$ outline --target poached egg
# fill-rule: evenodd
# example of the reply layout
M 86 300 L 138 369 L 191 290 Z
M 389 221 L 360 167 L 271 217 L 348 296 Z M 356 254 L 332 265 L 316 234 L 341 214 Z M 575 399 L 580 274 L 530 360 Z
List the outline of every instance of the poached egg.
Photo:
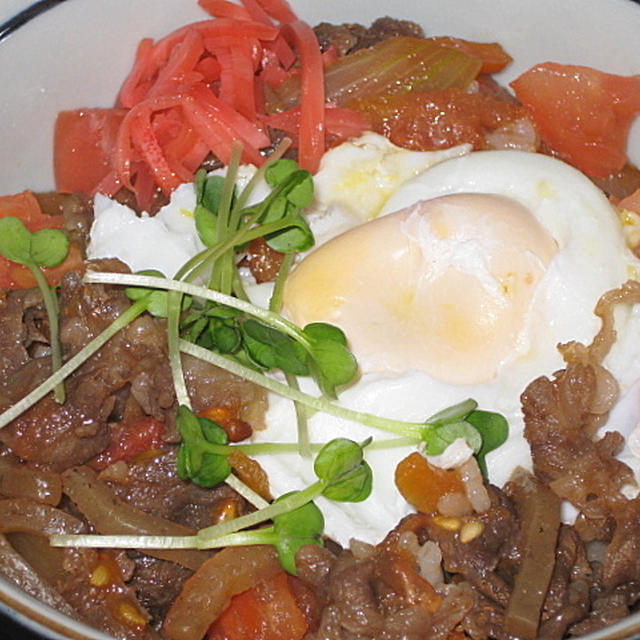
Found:
M 316 199 L 306 216 L 316 238 L 316 246 L 298 261 L 285 286 L 283 312 L 298 325 L 321 320 L 342 327 L 361 368 L 358 380 L 340 393 L 339 402 L 353 409 L 407 421 L 421 421 L 443 408 L 472 396 L 483 409 L 501 413 L 509 420 L 510 440 L 487 457 L 491 482 L 502 486 L 515 466 L 530 466 L 529 448 L 522 435 L 523 425 L 519 398 L 526 385 L 538 375 L 549 375 L 564 365 L 555 345 L 571 340 L 589 343 L 600 326 L 592 311 L 601 294 L 638 275 L 640 264 L 626 246 L 616 212 L 599 189 L 578 171 L 552 157 L 516 151 L 469 152 L 467 147 L 428 154 L 401 150 L 373 133 L 328 152 L 315 179 Z M 395 465 L 417 447 L 384 447 L 390 435 L 318 412 L 308 419 L 310 441 L 322 443 L 339 436 L 361 441 L 372 435 L 375 443 L 365 453 L 374 474 L 372 495 L 363 503 L 349 504 L 317 500 L 326 518 L 326 533 L 344 545 L 353 537 L 376 544 L 411 509 L 394 486 Z M 618 341 L 605 362 L 621 384 L 622 401 L 609 420 L 611 427 L 629 435 L 639 417 L 640 355 L 636 337 L 640 328 L 640 310 L 621 308 L 617 310 Z M 181 264 L 167 264 L 167 256 L 178 249 L 152 247 L 123 250 L 134 233 L 114 232 L 106 243 L 104 229 L 115 229 L 101 220 L 109 206 L 98 208 L 90 248 L 91 257 L 120 257 L 133 269 L 156 268 L 171 276 Z M 192 185 L 183 185 L 158 217 L 167 229 L 167 242 L 178 242 L 187 258 L 199 249 L 192 214 L 195 203 Z M 311 462 L 297 453 L 255 456 L 268 473 L 274 495 L 301 488 L 314 481 Z M 265 430 L 254 432 L 256 442 L 293 442 L 297 439 L 295 409 L 290 401 L 270 394 Z M 469 448 L 459 445 L 438 463 L 450 467 L 461 463 L 471 454 Z M 269 298 L 269 285 L 248 286 L 251 298 L 264 304 Z M 624 459 L 638 470 L 640 461 L 627 446 Z M 312 381 L 301 379 L 301 389 L 313 394 L 319 393 Z

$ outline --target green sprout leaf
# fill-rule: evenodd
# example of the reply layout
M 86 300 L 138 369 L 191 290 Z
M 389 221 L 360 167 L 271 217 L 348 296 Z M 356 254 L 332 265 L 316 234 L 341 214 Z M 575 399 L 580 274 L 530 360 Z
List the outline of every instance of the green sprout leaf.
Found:
M 220 206 L 225 180 L 225 178 L 221 176 L 209 176 L 204 185 L 204 189 L 201 202 L 202 205 L 212 212 L 217 212 Z
M 52 370 L 55 374 L 62 366 L 62 354 L 59 337 L 58 306 L 56 297 L 49 286 L 40 268 L 56 266 L 64 261 L 68 253 L 69 245 L 67 238 L 61 230 L 45 229 L 30 234 L 20 219 L 10 216 L 0 218 L 0 254 L 9 260 L 26 266 L 32 273 L 41 292 L 49 323 L 50 333 Z M 54 389 L 54 396 L 57 402 L 63 403 L 65 399 L 65 392 L 63 382 L 59 382 Z
M 373 479 L 373 474 L 371 468 L 367 462 L 363 461 L 362 463 L 342 476 L 339 481 L 335 482 L 330 485 L 323 491 L 322 495 L 330 500 L 346 502 L 360 502 L 366 500 L 371 494 Z
M 286 196 L 288 201 L 298 209 L 303 208 L 309 205 L 313 198 L 313 181 L 310 174 L 306 171 L 299 168 L 295 161 L 285 158 L 272 163 L 265 171 L 265 180 L 270 186 L 287 185 Z
M 126 287 L 125 294 L 130 300 L 136 301 L 148 296 L 147 312 L 156 317 L 166 318 L 168 314 L 168 292 L 161 290 L 142 287 Z M 140 275 L 144 275 L 164 278 L 165 276 L 160 272 L 156 270 L 144 270 L 137 273 Z M 182 301 L 182 310 L 187 309 L 191 303 L 191 298 L 188 296 L 183 296 Z
M 312 247 L 314 243 L 314 238 L 311 230 L 303 217 L 299 213 L 288 217 L 288 226 L 281 230 L 264 236 L 267 245 L 271 248 L 282 253 L 290 253 L 306 251 Z
M 323 393 L 330 398 L 336 398 L 335 388 L 352 382 L 357 374 L 357 363 L 353 355 L 346 346 L 347 342 L 345 335 L 339 328 L 326 323 L 316 322 L 308 325 L 301 331 L 308 340 L 308 344 L 310 363 L 310 368 Z
M 436 427 L 453 422 L 457 422 L 466 419 L 477 407 L 477 402 L 472 399 L 466 399 L 466 400 L 446 408 L 432 415 L 426 420 L 426 424 Z
M 306 353 L 304 347 L 286 335 L 280 332 L 252 319 L 248 319 L 241 325 L 246 349 L 248 354 L 254 362 L 266 369 L 276 368 L 293 375 L 308 375 L 309 371 L 306 362 Z
M 311 340 L 318 341 L 330 341 L 347 346 L 347 341 L 346 336 L 342 330 L 337 326 L 322 322 L 315 322 L 306 325 L 303 330 L 303 334 Z
M 234 354 L 242 347 L 242 335 L 237 326 L 220 319 L 212 318 L 209 322 L 209 332 L 212 342 L 220 353 Z
M 482 444 L 476 455 L 479 466 L 485 478 L 488 474 L 485 457 L 488 453 L 496 449 L 506 441 L 508 437 L 508 422 L 501 414 L 480 410 L 475 410 L 465 419 L 481 434 Z
M 274 545 L 276 549 L 281 566 L 292 575 L 296 575 L 295 556 L 299 548 L 307 544 L 315 544 L 322 547 L 321 535 L 324 528 L 324 518 L 321 512 L 313 502 L 309 502 L 304 505 L 293 510 L 274 517 L 273 522 L 273 530 L 276 535 Z M 280 496 L 276 502 L 285 498 L 293 493 Z
M 31 234 L 20 220 L 11 216 L 0 218 L 0 252 L 6 259 L 19 264 L 26 264 L 32 260 L 31 251 Z
M 479 451 L 482 445 L 482 437 L 475 427 L 464 421 L 446 423 L 434 429 L 430 434 L 428 439 L 425 443 L 425 453 L 428 455 L 438 455 L 444 452 L 445 449 L 457 439 L 462 438 L 475 453 Z
M 319 452 L 314 462 L 314 471 L 324 485 L 322 495 L 334 501 L 359 502 L 366 499 L 370 494 L 372 486 L 372 470 L 364 458 L 362 449 L 370 443 L 370 439 L 361 444 L 341 437 L 328 442 Z
M 317 378 L 324 393 L 330 397 L 335 397 L 335 388 L 346 384 L 352 381 L 356 375 L 358 367 L 354 356 L 344 345 L 326 340 L 324 341 L 317 341 L 312 344 L 310 355 L 318 369 Z
M 194 219 L 197 232 L 203 244 L 207 247 L 211 247 L 215 245 L 217 240 L 217 217 L 208 209 L 201 205 L 196 205 L 194 212 Z
M 190 480 L 199 486 L 207 488 L 214 486 L 225 480 L 232 471 L 225 455 L 211 450 L 215 448 L 208 445 L 227 445 L 227 436 L 225 431 L 213 421 L 195 416 L 191 410 L 182 404 L 177 410 L 176 424 L 182 440 L 178 453 L 177 462 L 178 475 L 185 480 Z
M 351 440 L 343 438 L 337 438 L 326 444 L 318 453 L 314 462 L 314 471 L 318 478 L 327 482 L 331 482 L 336 478 L 342 475 L 360 464 L 364 458 L 362 448 L 359 444 Z
M 28 231 L 20 219 L 10 216 L 0 218 L 0 254 L 13 262 L 25 265 L 35 265 L 39 267 L 53 267 L 62 263 L 68 254 L 69 242 L 63 232 L 57 229 L 42 229 L 33 233 Z
M 276 186 L 282 183 L 299 169 L 298 165 L 293 159 L 283 158 L 269 165 L 265 171 L 265 181 L 271 186 Z
M 474 412 L 478 403 L 471 399 L 455 404 L 429 417 L 425 423 L 427 427 L 423 433 L 423 440 L 425 444 L 425 454 L 430 455 L 439 455 L 458 438 L 462 438 L 476 454 L 482 446 L 482 437 L 480 433 L 468 420 L 469 416 Z
M 31 236 L 31 255 L 34 262 L 39 266 L 48 268 L 57 266 L 62 263 L 68 254 L 69 246 L 69 241 L 62 231 L 55 229 L 49 229 L 45 228 L 35 232 Z

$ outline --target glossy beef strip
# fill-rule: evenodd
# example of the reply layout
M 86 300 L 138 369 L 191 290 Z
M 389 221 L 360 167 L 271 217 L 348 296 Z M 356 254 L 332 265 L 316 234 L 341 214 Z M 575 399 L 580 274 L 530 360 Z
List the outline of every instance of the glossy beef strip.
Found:
M 333 47 L 338 55 L 342 56 L 360 49 L 372 46 L 379 42 L 388 38 L 397 36 L 424 37 L 424 32 L 421 26 L 414 22 L 387 17 L 383 17 L 374 21 L 368 28 L 358 24 L 346 24 L 336 25 L 328 23 L 322 23 L 313 28 L 322 50 L 326 50 Z
M 65 381 L 67 401 L 64 405 L 57 404 L 50 394 L 15 420 L 2 431 L 0 438 L 14 453 L 24 459 L 60 470 L 73 465 L 84 463 L 102 451 L 110 441 L 109 422 L 118 406 L 134 403 L 133 412 L 147 412 L 161 419 L 174 402 L 166 355 L 166 336 L 163 328 L 148 315 L 138 318 L 114 337 Z M 65 359 L 75 354 L 130 305 L 121 288 L 97 286 L 85 287 L 78 272 L 70 272 L 63 279 L 60 292 L 61 341 Z M 23 339 L 13 349 L 15 361 L 24 360 L 11 381 L 5 381 L 4 395 L 12 402 L 17 401 L 48 375 L 47 360 L 27 358 Z M 108 269 L 122 269 L 121 264 L 109 263 L 101 266 Z

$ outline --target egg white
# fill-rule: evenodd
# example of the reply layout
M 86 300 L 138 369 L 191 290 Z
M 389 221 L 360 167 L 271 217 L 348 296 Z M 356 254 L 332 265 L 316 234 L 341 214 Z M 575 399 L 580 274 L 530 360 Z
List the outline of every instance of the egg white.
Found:
M 444 407 L 468 397 L 476 399 L 482 408 L 503 413 L 510 425 L 509 441 L 488 456 L 490 481 L 501 486 L 516 465 L 531 467 L 529 448 L 522 435 L 523 424 L 519 398 L 526 385 L 538 375 L 550 375 L 564 365 L 556 347 L 559 342 L 578 340 L 588 344 L 599 328 L 599 321 L 592 312 L 601 294 L 638 275 L 639 262 L 626 247 L 615 211 L 602 193 L 584 175 L 560 161 L 547 156 L 510 151 L 476 152 L 440 163 L 399 187 L 382 208 L 381 216 L 435 197 L 459 193 L 484 193 L 509 198 L 526 208 L 558 246 L 540 281 L 524 318 L 514 350 L 501 364 L 493 379 L 477 384 L 454 384 L 422 371 L 411 370 L 400 373 L 365 372 L 357 383 L 340 395 L 340 402 L 351 408 L 412 421 L 422 420 Z M 329 534 L 345 545 L 351 536 L 376 543 L 409 509 L 394 490 L 393 475 L 396 463 L 413 449 L 409 448 L 367 453 L 374 470 L 374 487 L 371 498 L 360 505 L 323 504 Z M 640 378 L 637 339 L 640 330 L 638 310 L 620 308 L 617 314 L 618 344 L 605 362 L 622 384 L 623 401 L 611 419 L 612 427 L 628 434 L 638 423 L 638 389 L 632 385 Z M 315 415 L 308 421 L 312 441 L 322 442 L 339 435 L 359 439 L 371 434 L 377 439 L 388 436 L 323 415 Z M 292 486 L 292 476 L 309 479 L 304 463 L 289 456 L 260 457 L 276 491 Z M 267 418 L 268 428 L 256 438 L 268 440 L 275 434 L 284 440 L 295 439 L 292 414 L 285 418 L 284 400 L 272 398 Z M 340 253 L 325 261 L 337 269 L 317 274 L 311 298 L 323 297 L 322 277 L 329 288 L 337 283 L 333 295 L 340 298 Z M 368 346 L 384 351 L 393 340 L 401 338 L 391 321 L 379 328 L 379 342 Z M 377 279 L 363 284 L 361 292 L 391 289 L 394 284 Z M 640 463 L 629 446 L 624 455 L 636 470 Z M 303 321 L 323 319 L 311 316 Z M 384 266 L 385 255 L 379 255 Z
M 512 151 L 468 152 L 467 147 L 426 155 L 399 149 L 373 133 L 328 152 L 316 177 L 316 200 L 306 215 L 318 243 L 311 253 L 341 233 L 423 200 L 456 193 L 495 194 L 523 205 L 558 246 L 538 285 L 523 321 L 516 347 L 491 380 L 474 384 L 454 384 L 422 371 L 364 371 L 356 383 L 341 393 L 339 403 L 354 409 L 403 420 L 419 421 L 449 405 L 472 396 L 482 408 L 502 413 L 510 423 L 510 439 L 488 458 L 490 481 L 502 486 L 516 465 L 530 466 L 530 452 L 522 434 L 523 426 L 519 398 L 526 385 L 538 375 L 550 375 L 563 365 L 555 345 L 573 339 L 588 343 L 600 326 L 592 310 L 602 293 L 637 275 L 640 265 L 627 248 L 614 210 L 603 195 L 584 175 L 559 161 L 545 156 Z M 156 268 L 171 276 L 200 247 L 191 214 L 196 201 L 191 185 L 182 186 L 154 224 L 163 223 L 162 238 L 144 226 L 145 241 L 134 244 L 130 224 L 148 224 L 155 219 L 129 220 L 119 205 L 100 201 L 90 247 L 90 257 L 120 257 L 134 269 Z M 353 537 L 376 544 L 411 508 L 396 490 L 392 476 L 398 462 L 416 447 L 368 450 L 366 456 L 375 473 L 372 497 L 356 505 L 318 500 L 326 517 L 326 533 L 344 545 Z M 610 426 L 628 435 L 635 429 L 640 413 L 640 309 L 618 309 L 617 317 L 618 341 L 605 363 L 620 381 L 624 399 L 611 415 Z M 293 454 L 256 456 L 268 474 L 274 495 L 305 486 L 315 480 L 310 461 Z M 294 442 L 297 436 L 293 403 L 270 394 L 265 430 L 254 433 L 255 442 Z M 339 435 L 361 441 L 372 434 L 376 442 L 391 437 L 363 426 L 319 413 L 309 418 L 310 440 L 321 443 Z M 622 456 L 637 470 L 640 466 L 640 437 L 633 436 Z M 246 282 L 251 299 L 266 307 L 271 287 Z M 318 394 L 312 382 L 301 380 L 303 390 Z M 339 259 L 327 278 L 340 278 Z M 452 463 L 460 462 L 470 453 L 463 448 Z M 383 336 L 394 332 L 393 323 L 380 329 Z M 242 178 L 245 182 L 254 170 L 244 167 Z M 127 221 L 110 229 L 114 218 Z M 378 348 L 386 349 L 384 338 Z

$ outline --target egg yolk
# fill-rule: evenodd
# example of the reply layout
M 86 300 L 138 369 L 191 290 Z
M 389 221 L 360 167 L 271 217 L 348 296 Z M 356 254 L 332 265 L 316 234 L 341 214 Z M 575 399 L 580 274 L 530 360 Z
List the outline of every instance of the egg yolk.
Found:
M 300 326 L 316 321 L 330 322 L 342 328 L 363 372 L 420 370 L 446 383 L 461 384 L 481 383 L 494 378 L 501 364 L 522 346 L 528 313 L 535 290 L 558 246 L 528 210 L 514 200 L 498 195 L 463 193 L 426 200 L 350 230 L 321 246 L 302 260 L 289 277 L 284 290 L 284 313 Z

